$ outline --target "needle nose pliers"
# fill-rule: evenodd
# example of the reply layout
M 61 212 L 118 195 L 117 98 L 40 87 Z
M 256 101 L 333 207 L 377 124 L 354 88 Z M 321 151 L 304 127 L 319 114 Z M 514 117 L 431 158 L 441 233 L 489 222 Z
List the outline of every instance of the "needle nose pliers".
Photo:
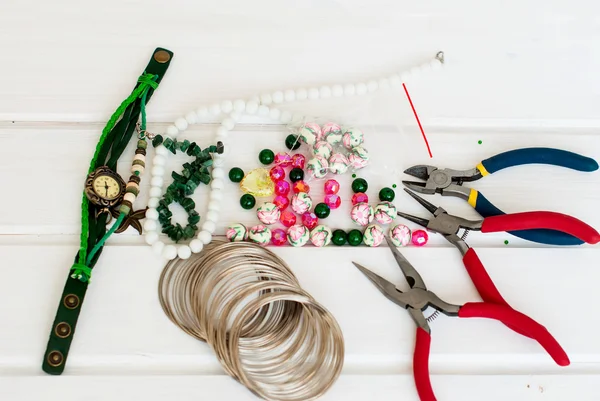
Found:
M 416 339 L 413 361 L 413 372 L 415 383 L 421 401 L 432 401 L 436 400 L 431 384 L 429 373 L 429 359 L 431 339 L 429 322 L 434 315 L 426 318 L 423 311 L 430 307 L 448 316 L 457 316 L 461 318 L 469 318 L 478 317 L 498 320 L 518 333 L 527 333 L 527 336 L 537 341 L 554 359 L 559 365 L 564 366 L 569 365 L 569 359 L 565 352 L 553 336 L 541 325 L 529 317 L 504 304 L 497 304 L 490 302 L 472 302 L 461 305 L 453 305 L 444 301 L 426 287 L 424 281 L 418 272 L 393 244 L 386 235 L 386 240 L 410 287 L 408 291 L 402 292 L 395 285 L 356 262 L 352 262 L 389 300 L 407 310 L 417 326 Z
M 598 163 L 593 159 L 574 153 L 563 150 L 550 148 L 523 148 L 501 153 L 480 162 L 475 168 L 464 170 L 443 169 L 429 165 L 414 165 L 403 172 L 426 182 L 403 181 L 404 186 L 412 190 L 424 194 L 432 194 L 439 193 L 444 196 L 455 196 L 465 199 L 483 217 L 502 215 L 504 212 L 492 204 L 483 194 L 472 188 L 462 186 L 464 182 L 476 181 L 488 175 L 512 166 L 531 164 L 545 164 L 559 166 L 584 172 L 590 172 L 598 170 Z M 582 241 L 568 234 L 550 230 L 526 230 L 509 232 L 513 235 L 534 242 L 555 245 L 581 245 Z

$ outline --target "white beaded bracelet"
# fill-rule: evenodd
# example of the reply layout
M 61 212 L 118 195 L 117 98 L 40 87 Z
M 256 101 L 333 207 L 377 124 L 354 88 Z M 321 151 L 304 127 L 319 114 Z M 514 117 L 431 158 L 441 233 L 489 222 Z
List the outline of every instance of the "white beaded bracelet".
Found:
M 169 260 L 177 258 L 186 259 L 202 250 L 203 246 L 210 243 L 217 226 L 221 202 L 223 195 L 221 191 L 224 187 L 225 172 L 222 166 L 228 151 L 227 138 L 229 131 L 233 130 L 237 122 L 243 114 L 266 116 L 286 124 L 294 121 L 301 122 L 305 118 L 271 106 L 273 104 L 333 97 L 360 95 L 374 92 L 380 88 L 399 87 L 429 70 L 441 67 L 444 61 L 443 53 L 439 52 L 433 60 L 408 71 L 375 80 L 353 84 L 326 86 L 315 88 L 279 91 L 254 97 L 248 100 L 238 99 L 233 101 L 227 100 L 208 106 L 202 106 L 180 118 L 167 128 L 162 137 L 174 139 L 192 125 L 200 122 L 210 116 L 215 117 L 224 114 L 225 116 L 217 129 L 216 142 L 222 142 L 225 146 L 225 154 L 213 154 L 213 166 L 210 185 L 211 190 L 206 218 L 197 237 L 187 245 L 166 244 L 160 239 L 157 207 L 162 196 L 166 162 L 170 153 L 168 149 L 161 144 L 155 148 L 155 155 L 152 163 L 150 196 L 144 226 L 146 242 L 151 246 L 155 253 Z

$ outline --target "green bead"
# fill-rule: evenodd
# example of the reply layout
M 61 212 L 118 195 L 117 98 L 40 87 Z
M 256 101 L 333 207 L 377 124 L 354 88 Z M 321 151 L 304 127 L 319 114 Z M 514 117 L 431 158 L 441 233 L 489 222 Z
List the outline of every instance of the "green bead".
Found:
M 381 189 L 379 193 L 379 197 L 380 201 L 389 201 L 389 202 L 393 201 L 395 197 L 395 193 L 394 190 L 388 187 L 385 187 Z
M 269 149 L 263 149 L 259 154 L 259 160 L 262 164 L 267 165 L 273 163 L 274 159 L 275 156 L 273 151 Z
M 233 182 L 239 183 L 244 177 L 244 172 L 241 168 L 237 167 L 233 167 L 229 172 L 229 179 Z
M 331 240 L 334 245 L 341 246 L 345 244 L 347 240 L 347 235 L 344 230 L 338 229 L 337 229 L 333 231 Z
M 296 150 L 300 147 L 301 143 L 299 139 L 296 135 L 291 134 L 286 137 L 285 142 L 286 147 L 291 150 Z
M 327 204 L 323 203 L 320 203 L 315 206 L 314 211 L 315 215 L 319 218 L 326 218 L 329 216 L 330 212 L 330 208 Z
M 368 184 L 366 180 L 362 178 L 358 178 L 352 181 L 352 189 L 354 193 L 360 193 L 358 192 L 366 193 L 368 188 Z
M 347 233 L 347 240 L 350 246 L 357 246 L 361 244 L 363 239 L 363 234 L 358 229 L 354 229 Z
M 301 169 L 296 167 L 296 168 L 291 169 L 289 173 L 289 177 L 292 182 L 303 180 L 304 176 L 304 171 Z
M 137 148 L 140 149 L 147 149 L 147 144 L 146 140 L 140 139 L 137 143 Z
M 163 137 L 161 135 L 157 135 L 153 138 L 152 143 L 153 147 L 156 147 L 163 143 Z
M 255 197 L 252 195 L 248 194 L 244 194 L 240 199 L 240 204 L 243 208 L 247 210 L 251 209 L 255 206 L 256 202 Z

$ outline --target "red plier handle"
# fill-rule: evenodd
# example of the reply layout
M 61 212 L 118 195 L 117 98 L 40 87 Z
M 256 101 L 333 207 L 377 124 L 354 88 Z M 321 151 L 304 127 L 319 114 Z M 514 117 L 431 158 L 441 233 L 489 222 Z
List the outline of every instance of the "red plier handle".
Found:
M 569 364 L 568 357 L 562 348 L 547 330 L 541 325 L 529 317 L 505 305 L 493 304 L 482 302 L 480 303 L 467 303 L 460 308 L 458 316 L 462 318 L 468 318 L 477 317 L 497 320 L 512 328 L 516 328 L 521 332 L 529 333 L 531 338 L 535 339 L 554 359 L 559 365 L 564 366 Z M 418 326 L 416 336 L 415 350 L 413 361 L 413 370 L 416 387 L 421 401 L 436 401 L 429 375 L 429 361 L 431 338 L 430 334 Z

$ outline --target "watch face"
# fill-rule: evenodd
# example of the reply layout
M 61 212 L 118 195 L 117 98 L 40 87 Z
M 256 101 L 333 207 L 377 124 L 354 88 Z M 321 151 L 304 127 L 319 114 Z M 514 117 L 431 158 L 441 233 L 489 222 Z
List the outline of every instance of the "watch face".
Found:
M 121 190 L 121 185 L 116 179 L 111 176 L 107 175 L 100 175 L 94 179 L 93 184 L 93 189 L 96 194 L 100 197 L 107 200 L 113 200 L 120 196 Z

